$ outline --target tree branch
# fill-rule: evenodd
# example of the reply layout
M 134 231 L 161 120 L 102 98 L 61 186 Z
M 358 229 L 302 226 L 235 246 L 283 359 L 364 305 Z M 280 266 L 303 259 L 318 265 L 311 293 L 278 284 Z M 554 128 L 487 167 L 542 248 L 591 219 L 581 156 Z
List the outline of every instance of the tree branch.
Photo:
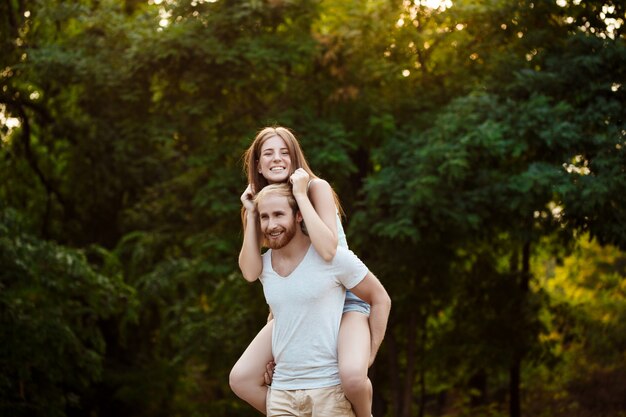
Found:
M 48 179 L 41 169 L 38 163 L 37 158 L 31 146 L 31 130 L 30 121 L 23 106 L 18 103 L 15 107 L 21 121 L 21 138 L 27 162 L 45 189 L 49 200 L 53 194 L 61 205 L 67 215 L 73 216 L 74 212 L 73 208 L 70 206 L 51 180 Z M 46 208 L 46 214 L 44 220 L 44 226 L 43 233 L 45 237 L 48 233 L 50 210 Z M 47 206 L 49 209 L 50 203 L 48 200 Z

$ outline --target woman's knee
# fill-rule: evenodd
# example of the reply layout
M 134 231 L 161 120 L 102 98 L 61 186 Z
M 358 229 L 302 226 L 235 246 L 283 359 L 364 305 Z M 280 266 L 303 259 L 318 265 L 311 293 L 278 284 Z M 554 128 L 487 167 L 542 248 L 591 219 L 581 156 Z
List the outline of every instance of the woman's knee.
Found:
M 354 368 L 340 368 L 340 378 L 342 387 L 347 394 L 356 393 L 367 390 L 367 385 L 368 379 L 367 374 L 360 369 Z
M 237 367 L 233 367 L 229 375 L 229 383 L 230 387 L 233 392 L 237 393 L 241 379 L 241 378 L 236 368 Z
M 229 384 L 231 389 L 234 393 L 239 395 L 243 389 L 247 386 L 252 379 L 247 375 L 242 367 L 236 364 L 231 370 L 229 377 Z

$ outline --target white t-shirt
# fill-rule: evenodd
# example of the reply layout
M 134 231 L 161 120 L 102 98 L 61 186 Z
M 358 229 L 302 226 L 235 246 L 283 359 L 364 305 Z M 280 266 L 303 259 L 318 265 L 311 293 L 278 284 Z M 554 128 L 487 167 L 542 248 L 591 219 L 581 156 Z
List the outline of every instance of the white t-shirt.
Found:
M 274 271 L 271 262 L 271 249 L 263 255 L 263 271 L 260 277 L 266 299 L 274 315 L 274 325 L 272 339 L 272 351 L 276 365 L 271 388 L 281 390 L 310 389 L 327 387 L 340 384 L 337 360 L 337 350 L 338 334 L 345 296 L 345 288 L 352 288 L 362 281 L 369 269 L 349 250 L 339 246 L 333 261 L 325 262 L 311 244 L 303 259 L 290 275 L 284 278 Z

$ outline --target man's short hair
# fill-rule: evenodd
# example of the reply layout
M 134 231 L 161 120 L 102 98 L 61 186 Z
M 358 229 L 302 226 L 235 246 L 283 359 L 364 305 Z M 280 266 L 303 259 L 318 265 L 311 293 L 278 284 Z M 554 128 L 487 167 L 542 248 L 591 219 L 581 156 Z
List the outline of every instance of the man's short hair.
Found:
M 291 207 L 294 214 L 299 210 L 297 203 L 293 194 L 291 185 L 287 183 L 278 183 L 269 185 L 261 189 L 257 194 L 254 199 L 254 204 L 258 210 L 258 203 L 265 198 L 270 195 L 276 195 L 285 197 L 288 201 L 289 206 Z

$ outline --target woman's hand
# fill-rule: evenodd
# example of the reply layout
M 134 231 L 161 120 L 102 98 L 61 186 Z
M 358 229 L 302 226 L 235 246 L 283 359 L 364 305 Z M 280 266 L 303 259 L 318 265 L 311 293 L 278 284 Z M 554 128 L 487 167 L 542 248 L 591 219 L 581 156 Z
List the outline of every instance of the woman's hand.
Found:
M 253 213 L 255 210 L 255 208 L 253 200 L 255 195 L 252 184 L 249 184 L 241 196 L 240 199 L 244 207 L 249 213 Z
M 308 173 L 302 168 L 298 168 L 290 177 L 289 181 L 293 184 L 293 192 L 294 196 L 305 195 L 307 194 L 310 177 Z

